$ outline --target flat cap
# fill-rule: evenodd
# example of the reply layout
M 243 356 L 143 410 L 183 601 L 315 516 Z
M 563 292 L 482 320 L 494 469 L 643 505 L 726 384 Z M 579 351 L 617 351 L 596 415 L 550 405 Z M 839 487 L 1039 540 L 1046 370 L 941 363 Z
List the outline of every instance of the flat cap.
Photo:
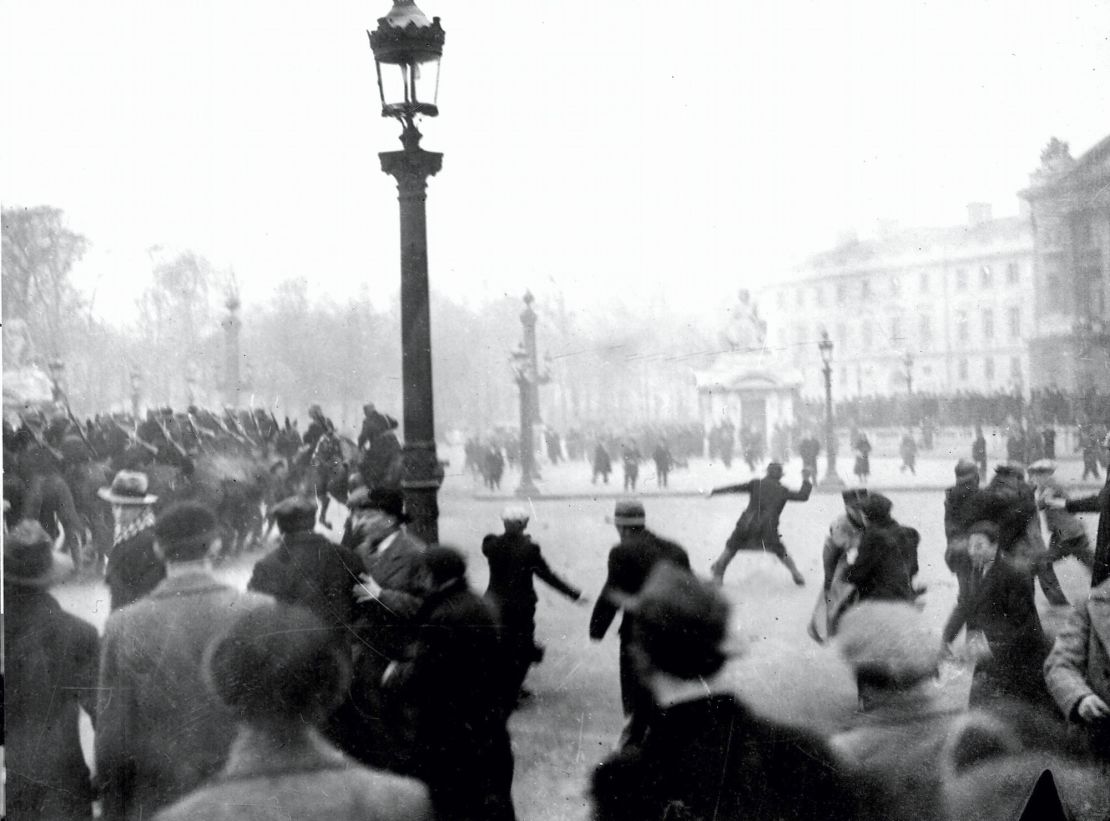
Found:
M 620 500 L 616 503 L 614 515 L 614 524 L 617 526 L 644 526 L 646 523 L 646 514 L 643 504 L 637 500 Z

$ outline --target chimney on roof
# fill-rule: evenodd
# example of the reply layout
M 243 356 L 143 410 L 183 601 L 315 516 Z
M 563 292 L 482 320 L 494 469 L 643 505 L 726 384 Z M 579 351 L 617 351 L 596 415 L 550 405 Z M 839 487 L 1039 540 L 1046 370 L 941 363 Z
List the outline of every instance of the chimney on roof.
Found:
M 990 203 L 974 202 L 967 205 L 969 226 L 976 227 L 992 220 L 992 209 Z

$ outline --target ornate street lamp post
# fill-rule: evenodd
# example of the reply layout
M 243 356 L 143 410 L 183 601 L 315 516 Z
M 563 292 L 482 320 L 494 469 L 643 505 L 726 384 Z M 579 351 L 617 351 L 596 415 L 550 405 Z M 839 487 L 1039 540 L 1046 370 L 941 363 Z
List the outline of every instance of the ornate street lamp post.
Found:
M 225 405 L 237 409 L 239 405 L 239 398 L 241 386 L 239 369 L 240 355 L 240 347 L 239 342 L 241 322 L 237 314 L 241 304 L 237 294 L 231 293 L 224 304 L 229 313 L 222 323 L 225 331 Z
M 64 396 L 64 391 L 62 385 L 65 369 L 65 363 L 59 358 L 54 358 L 48 364 L 52 390 L 52 401 L 57 404 L 63 400 Z
M 141 371 L 137 365 L 131 367 L 129 376 L 131 392 L 131 405 L 132 415 L 137 425 L 139 418 L 139 413 L 142 384 L 142 375 Z
M 911 397 L 913 393 L 913 371 L 914 359 L 913 354 L 907 351 L 903 358 L 903 363 L 905 367 L 905 376 L 907 387 L 907 392 Z
M 539 491 L 533 480 L 539 477 L 534 456 L 534 423 L 540 420 L 538 404 L 539 386 L 550 382 L 550 372 L 539 372 L 535 330 L 537 317 L 532 307 L 535 298 L 528 291 L 524 297 L 525 308 L 520 317 L 523 328 L 523 341 L 511 355 L 511 363 L 520 394 L 520 447 L 521 481 L 515 495 L 526 497 L 539 495 Z
M 442 154 L 420 149 L 421 135 L 415 124 L 418 115 L 437 116 L 438 72 L 445 36 L 437 16 L 430 21 L 411 0 L 397 0 L 387 16 L 379 19 L 377 29 L 367 33 L 375 60 L 383 117 L 396 117 L 402 125 L 401 142 L 404 150 L 379 153 L 382 170 L 397 180 L 400 213 L 402 364 L 404 436 L 404 466 L 402 483 L 407 514 L 412 518 L 415 535 L 429 543 L 438 542 L 438 512 L 437 493 L 444 475 L 436 455 L 434 420 L 425 203 L 427 179 L 441 169 Z
M 834 346 L 827 331 L 822 331 L 822 336 L 818 346 L 823 364 L 823 371 L 826 397 L 825 432 L 827 463 L 827 469 L 825 477 L 820 481 L 819 486 L 824 489 L 836 490 L 844 487 L 844 483 L 838 475 L 836 470 L 837 442 L 834 428 L 832 394 L 832 363 Z

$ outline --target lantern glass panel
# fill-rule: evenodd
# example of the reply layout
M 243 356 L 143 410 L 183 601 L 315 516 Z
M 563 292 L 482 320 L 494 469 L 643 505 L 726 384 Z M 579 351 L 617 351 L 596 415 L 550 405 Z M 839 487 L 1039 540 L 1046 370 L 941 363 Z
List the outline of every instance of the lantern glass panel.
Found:
M 438 88 L 439 59 L 435 58 L 423 63 L 378 63 L 378 73 L 384 114 L 395 116 L 402 113 L 413 114 L 426 114 L 434 116 L 437 112 L 435 106 Z

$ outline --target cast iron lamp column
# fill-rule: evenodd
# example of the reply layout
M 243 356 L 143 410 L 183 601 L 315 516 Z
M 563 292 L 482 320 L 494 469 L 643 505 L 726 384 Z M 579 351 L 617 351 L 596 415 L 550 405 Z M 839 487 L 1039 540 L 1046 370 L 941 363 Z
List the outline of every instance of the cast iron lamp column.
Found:
M 827 463 L 826 475 L 821 479 L 819 485 L 822 489 L 837 490 L 844 488 L 844 483 L 837 474 L 836 464 L 837 452 L 838 447 L 834 428 L 832 394 L 832 367 L 833 345 L 827 331 L 823 331 L 821 339 L 818 346 L 823 364 L 823 372 L 825 387 L 826 402 L 825 415 L 825 432 Z
M 550 373 L 539 371 L 535 331 L 537 316 L 532 307 L 535 298 L 528 291 L 524 297 L 525 308 L 520 317 L 523 328 L 523 341 L 512 354 L 512 366 L 520 394 L 520 446 L 521 482 L 516 491 L 517 496 L 530 497 L 540 494 L 533 480 L 539 477 L 534 454 L 534 422 L 539 421 L 538 395 L 539 386 L 550 381 Z
M 225 303 L 228 313 L 223 323 L 225 334 L 225 381 L 224 388 L 226 405 L 234 409 L 238 409 L 240 402 L 240 391 L 241 387 L 239 370 L 240 354 L 240 347 L 239 340 L 240 336 L 241 322 L 237 314 L 240 307 L 240 300 L 235 293 L 229 295 Z
M 904 355 L 903 362 L 905 369 L 905 375 L 907 386 L 907 392 L 911 397 L 913 393 L 913 372 L 914 358 L 912 353 L 908 352 Z
M 435 94 L 438 89 L 438 66 L 445 35 L 437 17 L 430 22 L 411 0 L 397 0 L 387 16 L 378 20 L 378 28 L 368 34 L 375 59 L 383 116 L 397 118 L 402 125 L 402 150 L 379 153 L 382 171 L 396 178 L 400 208 L 401 303 L 404 461 L 402 484 L 406 507 L 415 535 L 427 543 L 438 543 L 438 491 L 444 475 L 436 454 L 434 417 L 425 202 L 427 179 L 441 170 L 442 154 L 423 150 L 420 146 L 421 135 L 415 121 L 418 115 L 436 116 Z M 427 94 L 424 84 L 432 74 L 435 83 L 430 103 L 421 101 Z
M 59 358 L 54 358 L 48 364 L 51 381 L 52 395 L 52 401 L 57 404 L 63 401 L 64 395 L 62 384 L 65 368 L 64 362 Z

